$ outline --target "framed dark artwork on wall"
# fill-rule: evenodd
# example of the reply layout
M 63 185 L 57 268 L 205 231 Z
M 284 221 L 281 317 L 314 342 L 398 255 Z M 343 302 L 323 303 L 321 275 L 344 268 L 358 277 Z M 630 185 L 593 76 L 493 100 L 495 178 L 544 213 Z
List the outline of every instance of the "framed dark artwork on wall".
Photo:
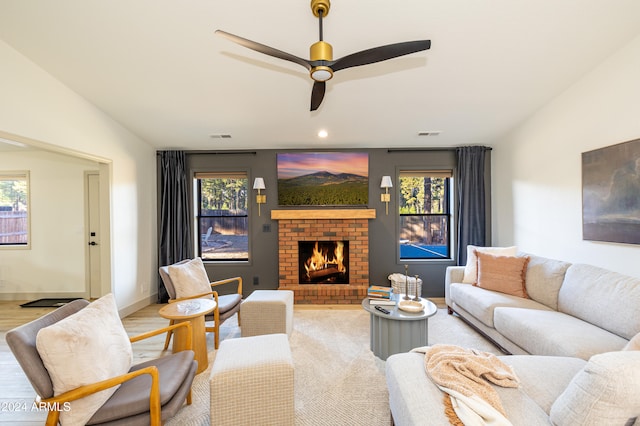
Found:
M 640 139 L 634 140 L 591 151 L 582 154 L 582 189 L 583 211 L 583 239 L 585 240 L 640 244 Z
M 368 202 L 368 185 L 369 163 L 368 153 L 356 152 L 296 152 L 294 153 L 277 153 L 277 160 L 278 204 L 282 206 L 366 206 Z

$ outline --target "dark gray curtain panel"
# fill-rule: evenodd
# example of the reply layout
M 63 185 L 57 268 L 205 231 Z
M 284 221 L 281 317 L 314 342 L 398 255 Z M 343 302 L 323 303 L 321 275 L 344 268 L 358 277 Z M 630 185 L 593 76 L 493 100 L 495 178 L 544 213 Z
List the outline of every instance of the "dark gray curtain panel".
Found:
M 169 265 L 184 259 L 193 257 L 192 217 L 189 196 L 189 191 L 186 167 L 186 157 L 184 151 L 162 151 L 160 155 L 160 212 L 159 249 L 158 258 L 159 266 Z M 158 275 L 158 303 L 166 303 L 169 297 L 162 281 Z
M 486 199 L 485 176 L 485 155 L 490 148 L 482 146 L 468 146 L 456 148 L 457 162 L 457 172 L 456 176 L 457 194 L 457 265 L 466 265 L 467 245 L 486 246 Z

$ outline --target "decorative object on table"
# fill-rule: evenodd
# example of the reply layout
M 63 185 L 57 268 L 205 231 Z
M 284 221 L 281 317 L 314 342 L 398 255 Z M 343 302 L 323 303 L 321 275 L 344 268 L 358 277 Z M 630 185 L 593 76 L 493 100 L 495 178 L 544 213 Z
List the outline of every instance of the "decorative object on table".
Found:
M 413 313 L 420 312 L 424 310 L 424 306 L 422 303 L 411 300 L 403 300 L 398 303 L 398 308 L 404 311 Z
M 392 298 L 391 297 L 392 290 L 390 287 L 386 287 L 374 285 L 372 285 L 368 288 L 367 293 L 368 297 L 378 299 L 384 299 L 388 300 Z
M 394 294 L 400 294 L 404 293 L 405 289 L 405 275 L 398 273 L 393 273 L 388 276 Z M 414 277 L 408 277 L 408 290 L 410 294 L 415 294 L 417 290 L 418 297 L 421 297 L 422 284 L 422 280 L 418 277 L 417 284 Z
M 408 294 L 408 265 L 405 265 L 405 294 L 403 298 L 405 300 L 410 300 L 410 298 Z
M 640 208 L 640 139 L 630 141 L 587 152 L 582 153 L 582 189 L 583 211 L 583 240 L 602 241 L 623 243 L 640 244 L 640 219 L 638 215 Z
M 395 300 L 382 298 L 370 297 L 369 298 L 369 304 L 372 305 L 391 306 L 395 306 L 396 302 Z
M 419 294 L 418 287 L 417 283 L 419 282 L 419 275 L 416 274 L 414 277 L 415 277 L 415 284 L 416 282 L 415 291 L 415 295 L 413 299 L 411 300 L 418 302 L 422 299 L 421 298 Z M 421 280 L 420 283 L 421 285 Z

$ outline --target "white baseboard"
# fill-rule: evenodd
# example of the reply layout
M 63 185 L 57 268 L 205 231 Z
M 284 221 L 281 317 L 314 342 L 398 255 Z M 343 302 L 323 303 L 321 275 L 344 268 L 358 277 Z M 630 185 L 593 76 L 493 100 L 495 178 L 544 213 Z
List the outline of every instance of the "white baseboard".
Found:
M 143 308 L 151 304 L 155 304 L 157 301 L 157 293 L 156 293 L 149 296 L 149 298 L 143 299 L 133 304 L 118 310 L 120 317 L 123 318 L 134 313 Z

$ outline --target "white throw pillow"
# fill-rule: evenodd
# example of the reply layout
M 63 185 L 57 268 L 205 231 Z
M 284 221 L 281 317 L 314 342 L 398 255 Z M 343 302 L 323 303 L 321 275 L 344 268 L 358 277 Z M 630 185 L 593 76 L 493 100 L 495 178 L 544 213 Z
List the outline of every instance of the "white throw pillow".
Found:
M 618 351 L 593 355 L 581 371 L 577 373 L 564 391 L 553 404 L 550 410 L 550 419 L 553 424 L 559 426 L 570 426 L 575 425 L 588 426 L 611 425 L 624 425 L 633 424 L 633 420 L 640 412 L 640 367 L 640 351 Z
M 168 266 L 168 272 L 175 289 L 177 299 L 183 298 L 205 293 L 212 291 L 211 285 L 202 261 L 201 257 L 197 257 L 182 264 Z M 212 299 L 213 295 L 207 295 L 202 298 Z
M 36 346 L 52 381 L 55 396 L 81 386 L 91 384 L 127 373 L 132 365 L 133 357 L 130 341 L 119 317 L 115 300 L 112 294 L 108 294 L 75 313 L 50 326 L 41 329 L 36 336 Z M 93 415 L 111 396 L 120 386 L 116 386 L 71 402 L 70 409 L 61 411 L 60 422 L 64 425 L 84 425 Z
M 476 251 L 491 254 L 495 256 L 515 256 L 517 253 L 517 246 L 505 247 L 479 247 L 471 245 L 467 245 L 467 260 L 462 281 L 464 283 L 473 284 L 477 283 L 478 270 L 477 269 L 477 260 Z

